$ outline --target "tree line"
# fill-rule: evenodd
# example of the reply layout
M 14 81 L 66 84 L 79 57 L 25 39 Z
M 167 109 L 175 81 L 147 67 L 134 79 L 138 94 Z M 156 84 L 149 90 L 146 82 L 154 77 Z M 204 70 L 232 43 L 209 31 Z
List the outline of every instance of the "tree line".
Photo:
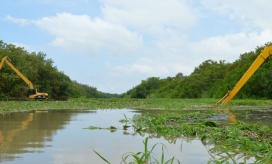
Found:
M 73 81 L 66 75 L 62 72 L 58 70 L 56 66 L 53 65 L 54 63 L 52 59 L 47 59 L 45 53 L 41 52 L 35 53 L 37 52 L 28 53 L 25 49 L 21 47 L 17 47 L 14 45 L 5 43 L 0 39 L 0 61 L 4 56 L 8 56 L 11 60 L 12 64 L 29 79 L 40 92 L 45 92 L 49 94 L 49 99 L 58 99 L 65 100 L 70 97 L 77 98 L 77 97 L 98 98 L 103 98 L 118 97 L 117 94 L 104 93 L 97 90 L 97 88 L 84 84 L 78 83 L 77 81 Z M 29 89 L 25 82 L 8 66 L 5 63 L 0 71 L 0 98 L 25 98 Z
M 255 51 L 247 52 L 240 55 L 238 59 L 231 63 L 221 60 L 217 61 L 211 60 L 205 60 L 198 66 L 194 70 L 191 74 L 186 76 L 182 73 L 178 73 L 173 77 L 162 78 L 156 77 L 151 77 L 141 81 L 141 83 L 122 94 L 103 93 L 96 88 L 70 79 L 67 75 L 57 69 L 52 59 L 47 59 L 45 53 L 41 52 L 35 52 L 29 53 L 23 48 L 11 44 L 7 44 L 0 40 L 0 60 L 5 56 L 9 56 L 14 66 L 24 74 L 34 85 L 39 91 L 48 93 L 50 99 L 62 99 L 83 97 L 92 98 L 110 98 L 114 97 L 127 98 L 220 98 L 226 94 L 228 90 L 232 89 L 253 62 L 265 47 L 272 44 L 271 42 L 265 44 L 264 46 L 256 47 Z M 259 68 L 242 88 L 235 97 L 237 98 L 272 99 L 272 61 L 269 57 Z M 12 97 L 21 98 L 26 98 L 28 87 L 22 79 L 9 67 L 4 65 L 0 71 L 0 98 L 8 98 Z
M 248 52 L 241 54 L 239 58 L 232 63 L 227 62 L 223 60 L 218 61 L 210 60 L 203 61 L 197 68 L 196 66 L 194 70 L 189 76 L 184 76 L 183 73 L 177 73 L 175 77 L 168 77 L 162 79 L 158 77 L 151 77 L 145 80 L 142 80 L 140 84 L 127 91 L 127 92 L 121 95 L 121 97 L 142 98 L 222 98 L 227 92 L 227 91 L 232 89 L 244 74 L 246 71 L 265 47 L 272 44 L 271 41 L 262 46 L 256 48 L 255 51 Z M 259 68 L 242 88 L 235 97 L 236 98 L 272 99 L 272 61 L 269 57 Z

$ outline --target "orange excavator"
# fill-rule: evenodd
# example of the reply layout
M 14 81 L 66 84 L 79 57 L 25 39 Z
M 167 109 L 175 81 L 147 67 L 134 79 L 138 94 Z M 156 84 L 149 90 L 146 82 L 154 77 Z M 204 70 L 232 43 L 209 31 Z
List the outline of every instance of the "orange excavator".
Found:
M 217 104 L 222 103 L 220 104 L 225 105 L 229 103 L 232 99 L 239 91 L 248 80 L 255 72 L 261 65 L 269 56 L 272 56 L 272 45 L 271 45 L 264 48 L 261 53 L 255 60 L 249 68 L 238 82 L 234 87 L 233 89 L 227 92 L 228 93 L 215 104 Z
M 36 90 L 38 89 L 34 89 L 32 82 L 25 77 L 11 62 L 11 61 L 8 56 L 4 56 L 6 57 L 3 57 L 0 63 L 0 69 L 1 69 L 4 63 L 5 63 L 10 66 L 17 75 L 23 79 L 25 83 L 29 86 L 28 94 L 28 98 L 30 99 L 37 100 L 44 100 L 48 98 L 48 94 L 46 93 L 41 93 Z

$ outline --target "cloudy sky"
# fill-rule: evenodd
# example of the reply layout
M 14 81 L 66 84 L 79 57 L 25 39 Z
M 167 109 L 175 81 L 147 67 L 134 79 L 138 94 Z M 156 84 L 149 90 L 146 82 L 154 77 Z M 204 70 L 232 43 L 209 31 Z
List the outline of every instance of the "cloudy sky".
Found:
M 225 1 L 217 0 L 89 0 L 10 0 L 1 2 L 0 11 L 0 39 L 7 43 L 23 47 L 30 52 L 42 52 L 47 54 L 47 58 L 52 59 L 56 67 L 77 82 L 95 87 L 100 91 L 111 93 L 123 93 L 130 89 L 149 77 L 156 77 L 165 78 L 169 76 L 173 77 L 180 72 L 188 76 L 199 64 L 208 59 L 232 62 L 238 59 L 240 54 L 245 52 L 254 51 L 257 46 L 261 46 L 272 40 L 272 22 L 270 0 L 231 0 Z

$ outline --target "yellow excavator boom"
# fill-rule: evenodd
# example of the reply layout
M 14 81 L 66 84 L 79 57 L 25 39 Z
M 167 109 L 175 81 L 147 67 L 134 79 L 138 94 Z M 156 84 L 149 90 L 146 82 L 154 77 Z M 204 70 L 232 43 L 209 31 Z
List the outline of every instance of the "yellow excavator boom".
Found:
M 31 81 L 28 80 L 18 69 L 13 66 L 13 65 L 9 60 L 8 56 L 6 56 L 2 58 L 0 65 L 0 70 L 2 67 L 4 62 L 5 62 L 12 68 L 14 72 L 16 72 L 17 75 L 23 79 L 25 83 L 29 86 L 30 89 L 33 89 L 33 83 L 32 85 Z
M 234 87 L 232 90 L 228 91 L 228 93 L 215 104 L 218 104 L 222 102 L 222 105 L 225 105 L 229 103 L 229 102 L 239 91 L 248 80 L 255 72 L 267 58 L 271 55 L 272 55 L 272 45 L 268 46 L 267 46 L 255 60 L 249 68 L 238 82 Z

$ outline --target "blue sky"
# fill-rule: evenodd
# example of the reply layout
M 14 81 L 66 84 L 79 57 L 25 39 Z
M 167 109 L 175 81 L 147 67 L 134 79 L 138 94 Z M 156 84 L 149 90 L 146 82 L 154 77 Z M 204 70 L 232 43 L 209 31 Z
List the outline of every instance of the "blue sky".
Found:
M 17 0 L 15 1 L 2 1 L 0 8 L 0 39 L 7 43 L 22 47 L 31 52 L 41 52 L 46 53 L 47 57 L 53 60 L 56 67 L 77 82 L 95 87 L 100 91 L 111 93 L 123 93 L 130 89 L 149 77 L 156 77 L 165 78 L 169 76 L 173 77 L 180 72 L 188 76 L 199 64 L 208 59 L 232 62 L 239 58 L 239 55 L 245 52 L 254 51 L 257 46 L 261 46 L 272 40 L 272 22 L 271 11 L 268 0 L 230 0 L 226 1 L 214 0 L 108 0 L 28 0 Z

